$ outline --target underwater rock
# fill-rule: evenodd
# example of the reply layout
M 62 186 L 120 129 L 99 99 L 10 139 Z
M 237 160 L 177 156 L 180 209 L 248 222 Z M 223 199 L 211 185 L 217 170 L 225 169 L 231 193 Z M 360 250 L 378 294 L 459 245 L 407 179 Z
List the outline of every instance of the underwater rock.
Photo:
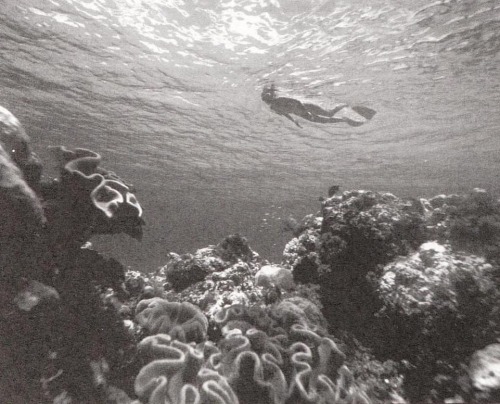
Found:
M 472 356 L 469 365 L 469 375 L 474 388 L 484 393 L 500 395 L 500 344 L 497 343 L 489 345 L 482 349 L 475 352 Z
M 188 302 L 170 302 L 161 298 L 156 297 L 149 299 L 143 300 L 138 303 L 136 309 L 136 320 L 140 325 L 148 330 L 150 334 L 156 334 L 160 333 L 169 335 L 173 338 L 185 342 L 200 342 L 206 339 L 208 324 L 207 320 L 205 316 L 198 307 Z
M 29 144 L 30 140 L 19 120 L 8 110 L 0 106 L 0 144 L 9 155 L 12 160 L 21 170 L 27 183 L 32 187 L 37 185 L 40 180 L 42 169 L 41 163 L 35 153 L 32 152 Z
M 5 151 L 0 144 L 0 274 L 7 279 L 22 276 L 27 276 L 31 269 L 31 259 L 28 255 L 28 251 L 33 251 L 43 230 L 46 220 L 41 203 L 34 191 L 27 185 L 22 173 Z
M 58 292 L 53 288 L 36 281 L 30 280 L 26 286 L 22 291 L 18 293 L 14 299 L 14 303 L 16 304 L 18 308 L 24 311 L 30 311 L 36 306 L 43 302 L 57 301 L 60 298 Z
M 255 282 L 256 286 L 261 286 L 265 288 L 270 288 L 275 286 L 281 289 L 286 290 L 291 290 L 294 286 L 294 284 L 292 272 L 288 269 L 278 265 L 265 265 L 255 274 Z

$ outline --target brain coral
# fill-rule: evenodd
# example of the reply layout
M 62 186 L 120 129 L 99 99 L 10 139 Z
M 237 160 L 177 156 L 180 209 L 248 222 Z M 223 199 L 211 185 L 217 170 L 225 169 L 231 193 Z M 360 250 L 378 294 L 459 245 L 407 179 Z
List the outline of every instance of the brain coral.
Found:
M 136 319 L 140 325 L 148 330 L 150 334 L 156 334 L 161 333 L 168 334 L 173 338 L 178 339 L 184 342 L 187 341 L 201 342 L 206 338 L 207 332 L 208 322 L 205 316 L 197 306 L 187 302 L 171 302 L 158 297 L 143 300 L 138 303 L 136 309 Z
M 205 360 L 213 353 L 213 349 L 199 349 L 192 345 L 171 339 L 169 335 L 160 334 L 153 336 L 147 337 L 139 343 L 139 351 L 152 361 L 142 368 L 135 380 L 135 392 L 145 404 L 238 404 L 238 399 L 224 377 L 217 372 L 202 366 Z M 209 348 L 211 344 L 204 344 Z

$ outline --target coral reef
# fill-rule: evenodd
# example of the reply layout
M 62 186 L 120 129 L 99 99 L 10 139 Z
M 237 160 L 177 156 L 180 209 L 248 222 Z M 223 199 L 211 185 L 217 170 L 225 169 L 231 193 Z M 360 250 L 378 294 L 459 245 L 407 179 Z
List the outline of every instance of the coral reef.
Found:
M 325 200 L 316 220 L 303 220 L 311 225 L 302 227 L 285 248 L 283 263 L 291 266 L 296 282 L 313 282 L 319 284 L 321 300 L 330 329 L 350 333 L 375 352 L 380 358 L 398 360 L 405 377 L 406 394 L 413 400 L 439 400 L 474 396 L 466 384 L 463 370 L 468 357 L 476 350 L 497 340 L 499 320 L 499 235 L 500 202 L 483 190 L 477 189 L 467 195 L 440 195 L 429 200 L 417 199 L 403 200 L 392 195 L 366 191 L 348 191 Z
M 328 199 L 322 198 L 321 211 L 298 221 L 289 218 L 286 225 L 294 237 L 285 247 L 282 264 L 270 264 L 253 251 L 244 237 L 234 233 L 216 244 L 185 255 L 170 253 L 166 265 L 149 274 L 126 269 L 116 260 L 95 252 L 88 240 L 94 235 L 124 233 L 140 241 L 144 214 L 131 185 L 101 166 L 101 155 L 86 149 L 52 148 L 59 162 L 59 178 L 42 180 L 42 167 L 19 120 L 0 106 L 0 358 L 0 395 L 3 403 L 119 403 L 123 404 L 190 403 L 258 403 L 404 403 L 407 396 L 412 402 L 495 402 L 499 397 L 500 281 L 500 201 L 480 188 L 467 195 L 439 195 L 430 199 L 402 199 L 388 193 L 330 190 Z
M 436 375 L 440 375 L 442 385 L 439 389 L 457 390 L 457 386 L 444 386 L 444 378 L 450 379 L 446 384 L 452 384 L 456 369 L 476 350 L 490 343 L 495 342 L 500 335 L 500 309 L 499 305 L 500 293 L 496 280 L 496 269 L 483 258 L 460 252 L 453 252 L 450 247 L 433 242 L 428 242 L 421 245 L 419 249 L 409 257 L 400 259 L 385 266 L 378 288 L 379 295 L 384 303 L 383 308 L 377 314 L 383 323 L 386 331 L 384 346 L 379 348 L 387 356 L 398 360 L 405 359 L 411 362 L 412 368 L 407 374 L 407 382 L 412 383 L 417 391 L 407 390 L 411 397 L 434 386 Z
M 192 303 L 200 307 L 210 322 L 214 315 L 223 308 L 235 304 L 253 305 L 261 301 L 263 296 L 262 288 L 255 286 L 254 279 L 255 275 L 262 266 L 262 261 L 258 254 L 251 250 L 246 239 L 238 235 L 230 235 L 221 241 L 218 245 L 200 249 L 194 255 L 188 254 L 182 257 L 176 254 L 169 253 L 169 262 L 154 276 L 159 277 L 163 276 L 174 288 L 165 295 L 169 300 L 184 301 Z

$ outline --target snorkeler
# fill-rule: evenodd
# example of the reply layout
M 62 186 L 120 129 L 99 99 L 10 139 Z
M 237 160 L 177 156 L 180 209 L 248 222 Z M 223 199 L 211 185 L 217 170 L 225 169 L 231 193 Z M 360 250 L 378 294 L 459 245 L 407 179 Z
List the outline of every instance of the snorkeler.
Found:
M 364 122 L 352 120 L 346 117 L 338 118 L 334 117 L 335 114 L 347 106 L 345 103 L 330 110 L 324 109 L 312 103 L 304 103 L 298 100 L 292 98 L 276 96 L 276 89 L 274 84 L 269 87 L 264 88 L 261 95 L 262 100 L 267 103 L 274 112 L 284 116 L 293 122 L 299 127 L 302 125 L 290 115 L 293 114 L 313 122 L 324 123 L 337 123 L 344 122 L 352 126 L 361 126 Z M 350 108 L 367 120 L 371 119 L 375 115 L 376 111 L 366 107 L 356 106 Z

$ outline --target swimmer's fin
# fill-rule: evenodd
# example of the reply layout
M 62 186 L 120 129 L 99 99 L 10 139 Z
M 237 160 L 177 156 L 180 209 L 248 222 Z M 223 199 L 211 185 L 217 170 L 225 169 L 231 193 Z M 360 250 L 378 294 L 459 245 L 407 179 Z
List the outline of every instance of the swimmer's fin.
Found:
M 363 117 L 368 120 L 372 119 L 373 117 L 376 113 L 376 111 L 370 108 L 362 106 L 352 106 L 351 109 Z

